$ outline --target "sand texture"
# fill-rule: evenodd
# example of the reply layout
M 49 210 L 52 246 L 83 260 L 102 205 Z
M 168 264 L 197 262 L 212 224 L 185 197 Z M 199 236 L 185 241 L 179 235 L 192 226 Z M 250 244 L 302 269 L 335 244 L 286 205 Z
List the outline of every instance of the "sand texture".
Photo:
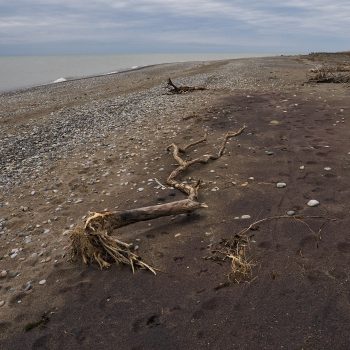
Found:
M 349 276 L 350 254 L 349 218 L 350 132 L 350 90 L 348 84 L 327 84 L 307 83 L 309 70 L 322 63 L 350 63 L 350 55 L 313 55 L 307 56 L 261 58 L 159 65 L 131 72 L 67 82 L 0 95 L 0 349 L 107 349 L 130 350 L 222 349 L 350 349 L 350 287 Z M 244 125 L 248 126 L 244 133 L 230 140 L 222 157 L 216 161 L 191 167 L 182 179 L 189 181 L 202 180 L 198 199 L 209 207 L 194 213 L 161 218 L 124 227 L 114 234 L 121 240 L 134 244 L 142 258 L 157 269 L 157 276 L 141 269 L 132 274 L 130 267 L 113 265 L 108 270 L 69 261 L 69 230 L 84 219 L 89 211 L 122 210 L 164 203 L 186 198 L 180 191 L 162 185 L 177 165 L 167 147 L 173 142 L 184 145 L 199 139 L 207 132 L 208 140 L 189 149 L 184 157 L 192 158 L 218 150 L 225 132 L 238 129 Z M 262 222 L 246 232 L 249 242 L 245 255 L 252 265 L 251 274 L 236 282 L 230 273 L 230 259 L 220 261 L 210 258 L 214 247 L 222 246 L 255 221 L 276 216 L 284 217 Z M 181 94 L 167 94 L 166 83 L 169 77 L 178 85 L 203 86 L 207 89 Z

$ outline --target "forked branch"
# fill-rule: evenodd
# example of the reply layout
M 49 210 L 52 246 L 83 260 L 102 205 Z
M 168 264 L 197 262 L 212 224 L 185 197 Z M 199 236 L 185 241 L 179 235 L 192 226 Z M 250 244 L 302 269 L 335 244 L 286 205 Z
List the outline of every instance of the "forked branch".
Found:
M 190 213 L 199 209 L 208 207 L 205 203 L 201 203 L 197 201 L 199 185 L 199 181 L 193 185 L 177 181 L 176 178 L 191 166 L 197 163 L 205 164 L 210 160 L 215 160 L 221 157 L 226 147 L 227 141 L 232 137 L 240 135 L 245 128 L 245 126 L 236 132 L 230 132 L 225 135 L 223 142 L 217 154 L 207 155 L 191 160 L 185 160 L 181 158 L 180 153 L 184 153 L 189 148 L 206 141 L 207 136 L 182 148 L 174 144 L 168 147 L 173 149 L 173 156 L 179 165 L 169 176 L 166 183 L 188 195 L 187 199 L 159 205 L 151 206 L 128 210 L 111 212 L 93 213 L 85 220 L 84 224 L 77 226 L 72 232 L 71 236 L 72 258 L 80 256 L 84 263 L 88 264 L 93 262 L 97 262 L 101 269 L 109 267 L 112 262 L 123 264 L 130 265 L 133 272 L 136 267 L 147 269 L 155 274 L 155 269 L 141 259 L 135 252 L 132 245 L 121 241 L 111 236 L 114 230 L 137 222 L 150 220 L 161 217 Z

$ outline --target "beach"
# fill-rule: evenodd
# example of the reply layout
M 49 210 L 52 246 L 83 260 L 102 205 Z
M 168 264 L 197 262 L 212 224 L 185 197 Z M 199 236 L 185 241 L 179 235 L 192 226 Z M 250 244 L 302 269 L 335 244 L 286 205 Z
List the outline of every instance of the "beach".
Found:
M 350 92 L 348 84 L 319 84 L 307 82 L 310 70 L 324 63 L 350 62 L 350 55 L 286 56 L 200 62 L 162 64 L 126 72 L 70 81 L 0 94 L 0 348 L 5 349 L 290 349 L 347 349 L 350 345 L 350 299 L 349 286 L 350 241 L 348 233 L 350 201 L 348 183 L 350 168 Z M 135 245 L 140 256 L 157 269 L 157 275 L 141 270 L 131 271 L 130 267 L 113 265 L 102 272 L 97 265 L 86 266 L 80 261 L 70 261 L 70 231 L 91 212 L 123 210 L 165 203 L 185 198 L 182 193 L 166 185 L 166 179 L 177 165 L 167 147 L 174 142 L 180 145 L 192 143 L 208 134 L 207 142 L 196 145 L 187 152 L 189 159 L 218 150 L 226 132 L 237 130 L 245 125 L 243 134 L 229 140 L 220 159 L 188 169 L 184 181 L 200 180 L 199 199 L 209 207 L 192 214 L 161 218 L 124 227 L 115 233 L 118 238 Z M 208 259 L 214 246 L 232 238 L 253 223 L 271 217 L 251 228 L 247 253 L 252 267 L 250 277 L 238 282 L 229 278 L 231 262 Z M 206 89 L 180 94 L 170 94 L 166 86 L 169 77 L 179 86 L 200 86 Z M 312 200 L 319 202 L 314 206 L 307 205 Z

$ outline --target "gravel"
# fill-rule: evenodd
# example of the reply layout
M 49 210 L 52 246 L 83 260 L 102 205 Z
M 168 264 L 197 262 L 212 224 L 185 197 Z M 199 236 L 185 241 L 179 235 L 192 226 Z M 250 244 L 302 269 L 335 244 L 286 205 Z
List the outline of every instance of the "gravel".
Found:
M 174 82 L 180 85 L 205 86 L 209 89 L 195 94 L 167 95 L 164 83 L 144 90 L 125 94 L 110 98 L 95 100 L 88 100 L 80 105 L 71 107 L 66 104 L 57 111 L 49 113 L 43 118 L 34 119 L 27 123 L 13 124 L 10 128 L 7 123 L 0 124 L 0 186 L 4 191 L 8 191 L 15 186 L 22 184 L 24 180 L 32 181 L 47 172 L 50 162 L 61 159 L 65 159 L 79 147 L 85 146 L 86 150 L 96 147 L 105 147 L 104 140 L 112 131 L 115 136 L 126 127 L 132 125 L 136 125 L 146 118 L 153 117 L 155 124 L 166 116 L 171 115 L 176 110 L 182 110 L 196 102 L 203 107 L 214 89 L 234 90 L 239 89 L 255 89 L 261 93 L 262 88 L 276 87 L 279 83 L 283 89 L 282 80 L 274 81 L 269 80 L 263 67 L 268 63 L 267 58 L 261 59 L 254 59 L 242 60 L 234 60 L 212 72 L 196 74 L 184 78 L 174 79 Z M 0 107 L 0 115 L 11 115 L 10 110 L 15 103 L 39 101 L 45 106 L 49 106 L 55 91 L 53 87 L 41 87 L 22 92 L 0 95 L 0 102 L 4 102 L 5 107 Z M 93 85 L 94 82 L 113 78 L 107 77 L 97 79 L 85 80 L 85 84 Z M 76 85 L 80 87 L 82 81 L 68 82 L 67 88 Z M 272 63 L 277 64 L 276 57 Z M 37 194 L 33 191 L 33 197 Z

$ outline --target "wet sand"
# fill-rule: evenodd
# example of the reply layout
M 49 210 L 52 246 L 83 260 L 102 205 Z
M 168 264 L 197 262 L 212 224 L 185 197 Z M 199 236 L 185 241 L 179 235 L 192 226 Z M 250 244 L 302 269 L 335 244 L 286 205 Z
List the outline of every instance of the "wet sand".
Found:
M 280 349 L 347 349 L 350 344 L 350 290 L 348 266 L 350 262 L 349 213 L 350 208 L 348 182 L 350 168 L 349 87 L 342 84 L 305 85 L 307 71 L 317 63 L 306 56 L 238 60 L 191 66 L 171 66 L 173 81 L 190 85 L 205 85 L 209 89 L 178 96 L 166 95 L 164 86 L 168 73 L 166 66 L 130 73 L 123 82 L 121 76 L 100 78 L 96 81 L 56 86 L 49 90 L 29 91 L 3 97 L 1 127 L 7 138 L 34 127 L 55 125 L 56 118 L 76 115 L 76 110 L 93 111 L 96 118 L 103 116 L 102 111 L 119 101 L 118 108 L 108 113 L 119 116 L 121 105 L 126 105 L 125 122 L 102 130 L 96 123 L 99 139 L 93 135 L 62 144 L 62 157 L 45 157 L 37 150 L 41 165 L 26 172 L 17 171 L 17 177 L 12 181 L 5 169 L 0 176 L 12 184 L 2 187 L 0 217 L 5 219 L 0 237 L 1 270 L 6 270 L 7 276 L 1 279 L 0 297 L 5 303 L 0 309 L 1 348 L 8 349 Z M 196 146 L 189 154 L 190 158 L 216 149 L 225 131 L 238 129 L 244 124 L 248 125 L 245 133 L 229 142 L 224 156 L 216 161 L 190 170 L 187 175 L 204 181 L 198 198 L 209 205 L 208 209 L 189 215 L 159 219 L 126 227 L 118 232 L 118 237 L 139 246 L 139 254 L 159 270 L 157 277 L 146 271 L 138 271 L 133 275 L 128 267 L 114 266 L 105 271 L 68 261 L 69 228 L 81 219 L 89 210 L 124 209 L 169 202 L 184 197 L 177 190 L 158 188 L 154 178 L 163 183 L 176 165 L 165 149 L 173 141 L 183 145 L 200 138 L 207 129 L 209 142 Z M 229 239 L 254 221 L 268 217 L 284 215 L 291 210 L 305 219 L 279 219 L 260 224 L 251 232 L 249 255 L 254 264 L 252 277 L 241 283 L 228 283 L 229 262 L 217 263 L 203 258 L 209 254 L 208 246 L 223 239 Z M 83 136 L 88 132 L 80 119 L 76 130 Z M 82 92 L 88 85 L 93 98 L 83 97 Z M 320 206 L 307 207 L 309 199 L 319 200 Z M 17 170 L 22 163 L 12 160 L 11 166 Z M 15 248 L 20 249 L 14 259 L 9 256 Z M 286 188 L 276 188 L 278 182 L 286 183 Z M 139 110 L 143 111 L 136 118 L 128 120 Z M 251 219 L 241 219 L 241 215 L 249 215 Z M 25 291 L 28 281 L 33 287 Z M 332 60 L 331 56 L 317 60 Z M 4 160 L 8 155 L 2 150 Z

